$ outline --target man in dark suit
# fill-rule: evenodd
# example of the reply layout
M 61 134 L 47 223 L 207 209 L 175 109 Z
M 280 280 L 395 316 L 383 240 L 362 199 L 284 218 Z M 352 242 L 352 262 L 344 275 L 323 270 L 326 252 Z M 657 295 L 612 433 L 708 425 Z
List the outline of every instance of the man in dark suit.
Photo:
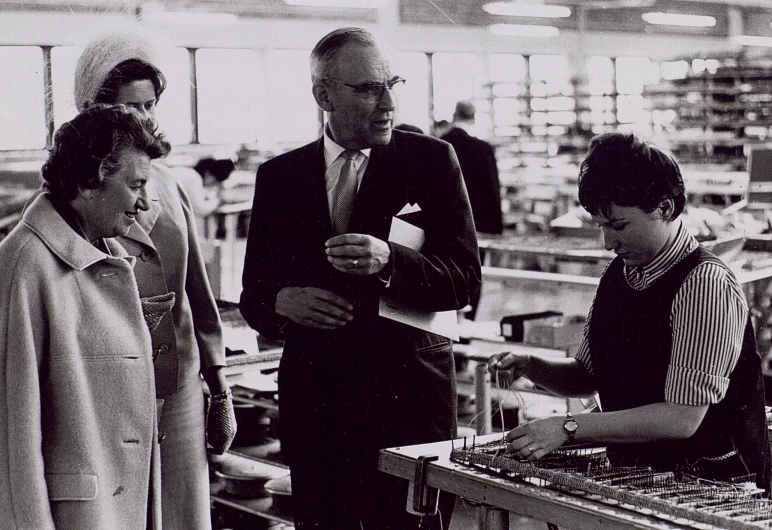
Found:
M 453 127 L 440 138 L 453 145 L 461 167 L 471 206 L 476 230 L 483 233 L 494 234 L 501 234 L 503 230 L 499 175 L 494 150 L 490 144 L 469 134 L 469 130 L 475 124 L 475 107 L 470 101 L 459 101 L 456 106 L 453 121 Z
M 313 95 L 329 119 L 322 139 L 263 163 L 258 170 L 247 248 L 240 308 L 249 324 L 265 335 L 286 340 L 279 375 L 281 449 L 291 469 L 295 521 L 297 529 L 415 529 L 418 520 L 406 513 L 407 483 L 376 470 L 380 448 L 450 439 L 456 432 L 456 399 L 451 340 L 377 315 L 382 294 L 410 309 L 426 311 L 457 310 L 467 305 L 480 284 L 480 263 L 471 213 L 457 160 L 448 144 L 424 135 L 391 130 L 397 88 L 405 81 L 393 75 L 370 33 L 357 28 L 343 28 L 326 35 L 311 52 Z M 387 240 L 395 217 L 423 230 L 425 239 L 420 251 Z M 351 181 L 356 194 L 353 203 L 346 191 Z M 406 206 L 414 212 L 398 216 Z
M 476 232 L 491 234 L 501 234 L 503 230 L 499 175 L 494 150 L 490 144 L 472 135 L 467 132 L 474 126 L 476 109 L 472 103 L 467 101 L 459 101 L 455 109 L 452 128 L 440 137 L 453 146 L 461 167 L 471 206 Z M 480 299 L 480 290 L 471 301 L 471 308 L 465 316 L 472 321 L 475 317 Z M 482 251 L 481 259 L 485 256 Z

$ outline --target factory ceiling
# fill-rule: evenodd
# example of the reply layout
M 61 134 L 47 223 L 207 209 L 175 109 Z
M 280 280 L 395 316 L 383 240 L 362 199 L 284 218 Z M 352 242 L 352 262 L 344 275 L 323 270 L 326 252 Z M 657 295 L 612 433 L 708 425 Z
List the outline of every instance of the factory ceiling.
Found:
M 570 7 L 570 15 L 559 18 L 549 18 L 494 15 L 483 9 L 484 5 L 497 0 L 69 0 L 65 2 L 58 0 L 0 0 L 0 10 L 41 10 L 105 12 L 114 11 L 126 11 L 139 15 L 150 12 L 196 12 L 233 14 L 243 17 L 316 19 L 335 19 L 373 21 L 378 17 L 378 7 L 322 7 L 317 4 L 346 2 L 362 6 L 392 5 L 398 1 L 399 17 L 402 24 L 417 24 L 471 26 L 486 26 L 499 23 L 534 25 L 547 24 L 563 29 L 581 31 L 609 31 L 659 33 L 697 33 L 708 36 L 728 36 L 738 25 L 745 30 L 750 26 L 754 35 L 772 37 L 772 0 L 502 0 L 506 3 Z M 716 21 L 708 27 L 693 27 L 650 24 L 643 19 L 643 14 L 652 12 L 663 13 L 667 16 L 675 14 L 690 14 L 711 17 Z M 294 3 L 316 3 L 317 7 Z

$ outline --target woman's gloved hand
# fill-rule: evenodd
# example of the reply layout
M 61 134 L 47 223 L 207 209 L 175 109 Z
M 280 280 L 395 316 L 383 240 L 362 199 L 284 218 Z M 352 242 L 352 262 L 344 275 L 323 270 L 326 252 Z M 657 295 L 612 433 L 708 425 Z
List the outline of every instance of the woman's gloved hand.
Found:
M 209 447 L 209 452 L 216 455 L 220 455 L 226 452 L 231 444 L 237 431 L 237 426 L 232 400 L 231 393 L 229 389 L 222 393 L 210 396 L 206 422 L 206 436 Z

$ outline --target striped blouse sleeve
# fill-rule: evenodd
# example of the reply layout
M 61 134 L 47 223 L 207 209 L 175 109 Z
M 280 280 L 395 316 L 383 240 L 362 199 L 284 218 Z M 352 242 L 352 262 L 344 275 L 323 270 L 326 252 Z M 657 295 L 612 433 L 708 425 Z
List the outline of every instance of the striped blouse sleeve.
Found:
M 742 346 L 744 328 L 748 314 L 748 306 L 740 286 L 733 274 L 719 265 L 709 262 L 701 264 L 690 273 L 675 298 L 671 312 L 672 334 L 672 353 L 665 386 L 665 401 L 694 406 L 713 404 L 722 400 L 729 385 L 729 377 L 737 362 Z

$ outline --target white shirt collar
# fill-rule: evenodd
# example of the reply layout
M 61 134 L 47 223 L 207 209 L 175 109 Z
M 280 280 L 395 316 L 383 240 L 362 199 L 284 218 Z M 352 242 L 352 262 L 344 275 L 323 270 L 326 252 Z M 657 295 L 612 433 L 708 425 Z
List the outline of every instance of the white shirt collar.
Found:
M 327 127 L 325 127 L 324 138 L 323 136 L 324 146 L 324 152 L 326 167 L 329 167 L 340 155 L 346 149 L 338 144 L 329 136 Z M 371 150 L 372 149 L 369 148 L 365 149 L 359 150 L 365 157 L 369 158 Z M 358 167 L 357 163 L 354 167 Z

